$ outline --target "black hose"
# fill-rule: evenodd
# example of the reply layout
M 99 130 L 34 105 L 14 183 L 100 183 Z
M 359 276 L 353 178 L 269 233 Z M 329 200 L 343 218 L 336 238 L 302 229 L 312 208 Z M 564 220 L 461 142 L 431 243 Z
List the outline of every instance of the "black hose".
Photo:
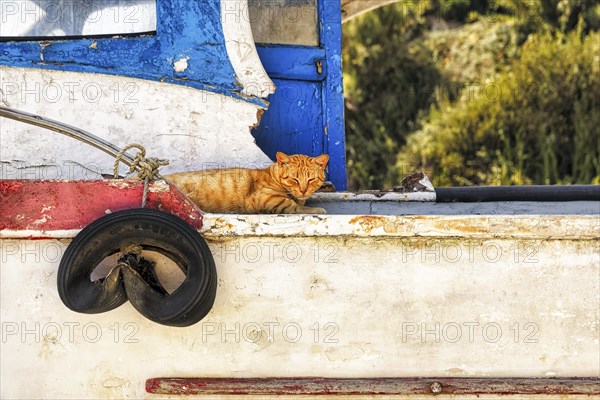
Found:
M 483 202 L 506 201 L 526 201 L 549 202 L 572 201 L 600 201 L 600 185 L 575 185 L 553 186 L 536 185 L 534 186 L 506 186 L 458 187 L 436 188 L 436 200 L 438 203 L 457 202 Z

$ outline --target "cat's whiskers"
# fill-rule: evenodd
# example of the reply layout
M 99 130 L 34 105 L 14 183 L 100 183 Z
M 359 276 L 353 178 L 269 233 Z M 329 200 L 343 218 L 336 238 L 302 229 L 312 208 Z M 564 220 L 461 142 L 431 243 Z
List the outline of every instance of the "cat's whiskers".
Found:
M 316 204 L 322 207 L 325 203 L 322 199 L 318 197 L 314 197 L 314 195 L 310 197 L 311 204 L 312 203 Z M 318 193 L 317 191 L 315 194 Z

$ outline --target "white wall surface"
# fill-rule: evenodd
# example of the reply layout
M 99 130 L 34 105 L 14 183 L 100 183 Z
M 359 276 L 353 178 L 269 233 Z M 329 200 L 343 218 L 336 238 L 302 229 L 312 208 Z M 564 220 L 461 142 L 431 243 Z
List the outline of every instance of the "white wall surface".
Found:
M 552 239 L 511 235 L 507 220 L 497 219 L 498 236 L 485 238 L 468 233 L 486 221 L 474 218 L 456 224 L 462 230 L 453 237 L 437 236 L 433 217 L 423 226 L 406 227 L 405 237 L 385 233 L 356 221 L 357 232 L 338 236 L 338 218 L 325 221 L 333 235 L 312 235 L 312 218 L 252 217 L 263 233 L 244 231 L 237 237 L 228 237 L 221 231 L 229 224 L 237 224 L 237 217 L 215 215 L 208 218 L 202 232 L 208 240 L 217 265 L 219 280 L 215 307 L 202 322 L 187 328 L 167 328 L 144 319 L 128 303 L 111 312 L 95 315 L 74 314 L 61 303 L 56 290 L 56 269 L 69 240 L 3 240 L 1 245 L 0 292 L 2 308 L 1 398 L 154 398 L 144 394 L 144 381 L 150 377 L 257 377 L 284 376 L 371 377 L 453 376 L 459 377 L 545 377 L 598 376 L 600 372 L 599 316 L 600 274 L 597 243 L 582 229 L 580 241 L 574 231 L 557 226 Z M 306 226 L 304 237 L 285 235 L 285 226 Z M 589 218 L 573 217 L 571 227 L 589 225 Z M 440 226 L 454 221 L 440 218 Z
M 164 83 L 104 75 L 5 67 L 0 66 L 0 104 L 58 120 L 86 130 L 120 147 L 133 143 L 139 143 L 146 147 L 148 156 L 168 159 L 172 164 L 160 170 L 164 173 L 220 166 L 256 166 L 271 162 L 256 145 L 249 128 L 257 123 L 259 107 L 230 97 Z M 51 131 L 2 118 L 0 122 L 0 160 L 2 164 L 0 177 L 7 179 L 93 179 L 99 177 L 98 172 L 111 173 L 114 159 L 85 144 Z

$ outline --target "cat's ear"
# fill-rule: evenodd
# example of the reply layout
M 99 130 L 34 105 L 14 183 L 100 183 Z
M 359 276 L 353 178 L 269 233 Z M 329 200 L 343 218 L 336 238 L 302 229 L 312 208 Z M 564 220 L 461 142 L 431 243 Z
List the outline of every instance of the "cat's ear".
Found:
M 325 154 L 312 158 L 315 163 L 323 168 L 325 168 L 329 160 L 329 155 Z
M 276 154 L 276 158 L 279 165 L 281 166 L 290 162 L 290 157 L 284 153 L 282 152 L 277 152 Z

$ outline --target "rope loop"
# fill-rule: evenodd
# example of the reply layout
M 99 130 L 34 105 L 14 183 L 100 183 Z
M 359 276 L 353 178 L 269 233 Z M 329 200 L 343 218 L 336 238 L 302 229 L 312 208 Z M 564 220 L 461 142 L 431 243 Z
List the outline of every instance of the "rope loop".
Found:
M 161 166 L 165 166 L 169 164 L 170 161 L 156 158 L 146 157 L 146 150 L 142 145 L 134 143 L 124 147 L 118 154 L 113 167 L 113 174 L 115 179 L 118 179 L 118 171 L 119 163 L 121 162 L 124 155 L 128 150 L 134 148 L 138 149 L 138 152 L 135 157 L 133 162 L 130 167 L 129 174 L 137 172 L 137 178 L 144 180 L 148 179 L 149 181 L 155 180 L 160 178 L 159 169 Z
M 131 254 L 137 256 L 141 255 L 143 248 L 139 245 L 133 244 L 129 244 L 124 246 L 119 250 L 125 254 Z
M 136 155 L 132 164 L 130 165 L 129 174 L 137 173 L 137 178 L 144 181 L 144 189 L 142 203 L 142 208 L 145 207 L 147 197 L 149 182 L 160 178 L 159 169 L 161 166 L 165 166 L 169 164 L 169 160 L 148 157 L 148 158 L 145 157 L 146 151 L 142 145 L 133 143 L 120 150 L 116 157 L 113 168 L 113 173 L 114 179 L 118 179 L 118 175 L 119 163 L 121 162 L 124 155 L 128 150 L 134 148 L 138 149 L 138 153 Z

